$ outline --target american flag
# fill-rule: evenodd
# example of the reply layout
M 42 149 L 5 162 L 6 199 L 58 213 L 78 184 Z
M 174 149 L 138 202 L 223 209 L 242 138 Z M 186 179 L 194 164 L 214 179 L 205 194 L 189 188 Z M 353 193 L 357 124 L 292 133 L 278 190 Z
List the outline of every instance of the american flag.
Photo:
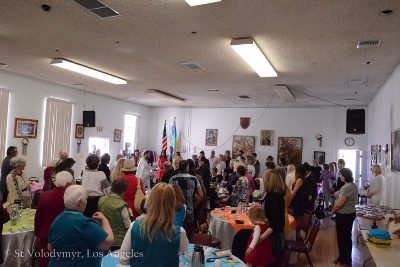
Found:
M 163 132 L 162 143 L 161 150 L 167 150 L 167 143 L 166 128 L 166 120 L 165 122 Z

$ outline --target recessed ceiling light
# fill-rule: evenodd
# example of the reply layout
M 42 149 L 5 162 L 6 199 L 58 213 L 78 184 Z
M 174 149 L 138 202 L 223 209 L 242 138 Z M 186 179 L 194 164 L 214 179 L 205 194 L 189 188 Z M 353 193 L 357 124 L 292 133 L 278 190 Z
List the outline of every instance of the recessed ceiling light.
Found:
M 384 16 L 391 15 L 393 12 L 393 10 L 384 10 L 380 12 L 379 15 Z
M 348 82 L 351 83 L 363 83 L 364 81 L 364 79 L 349 79 Z

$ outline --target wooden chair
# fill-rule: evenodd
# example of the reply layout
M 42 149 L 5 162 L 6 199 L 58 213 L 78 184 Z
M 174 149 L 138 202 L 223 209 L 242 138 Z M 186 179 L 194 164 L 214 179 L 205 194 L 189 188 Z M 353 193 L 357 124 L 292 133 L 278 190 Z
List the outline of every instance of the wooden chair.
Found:
M 191 239 L 191 243 L 196 244 L 200 244 L 204 246 L 208 246 L 211 247 L 212 245 L 212 236 L 210 231 L 197 229 L 192 233 Z
M 314 223 L 314 224 L 311 230 L 308 238 L 305 242 L 299 241 L 290 240 L 286 241 L 286 244 L 291 251 L 293 252 L 302 253 L 306 254 L 307 259 L 310 267 L 313 267 L 313 265 L 309 254 L 312 249 L 314 243 L 318 232 L 321 227 L 321 224 L 319 220 Z
M 285 246 L 284 250 L 282 252 L 280 257 L 277 261 L 275 265 L 275 267 L 287 267 L 290 258 L 291 250 L 288 246 Z
M 302 241 L 306 240 L 308 234 L 311 218 L 311 214 L 307 212 L 306 211 L 303 215 L 301 220 L 297 228 L 296 237 L 296 241 Z M 302 230 L 305 234 L 303 237 Z

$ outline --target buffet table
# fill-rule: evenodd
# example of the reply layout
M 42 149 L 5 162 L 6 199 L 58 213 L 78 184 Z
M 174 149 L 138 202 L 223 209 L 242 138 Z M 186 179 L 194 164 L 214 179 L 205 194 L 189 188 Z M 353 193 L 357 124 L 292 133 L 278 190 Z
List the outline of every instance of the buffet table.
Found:
M 22 210 L 22 217 L 18 221 L 16 225 L 11 225 L 11 220 L 3 225 L 2 242 L 3 255 L 4 263 L 0 265 L 1 267 L 16 266 L 31 266 L 31 255 L 35 249 L 39 249 L 39 240 L 35 238 L 34 227 L 34 222 L 35 210 L 30 210 L 27 216 L 27 210 Z

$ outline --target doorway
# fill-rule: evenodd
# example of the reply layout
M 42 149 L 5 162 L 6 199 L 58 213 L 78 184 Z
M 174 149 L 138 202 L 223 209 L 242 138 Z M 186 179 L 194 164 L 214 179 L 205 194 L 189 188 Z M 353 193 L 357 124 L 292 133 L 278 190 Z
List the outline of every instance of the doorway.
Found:
M 99 137 L 91 137 L 90 136 L 89 141 L 88 153 L 92 153 L 95 146 L 96 150 L 100 150 L 100 156 L 104 154 L 105 153 L 109 153 L 109 138 Z
M 353 172 L 354 182 L 360 187 L 362 183 L 361 175 L 362 171 L 362 151 L 360 150 L 356 150 L 352 149 L 354 150 L 339 150 L 339 155 L 338 159 L 343 159 L 346 163 L 345 167 L 350 169 Z

